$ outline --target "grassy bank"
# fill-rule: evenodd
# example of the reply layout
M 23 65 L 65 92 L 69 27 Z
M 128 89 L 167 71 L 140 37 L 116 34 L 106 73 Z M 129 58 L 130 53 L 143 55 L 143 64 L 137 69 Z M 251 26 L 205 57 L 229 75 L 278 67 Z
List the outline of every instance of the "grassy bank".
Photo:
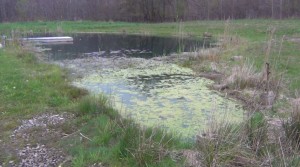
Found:
M 117 111 L 110 107 L 109 101 L 103 96 L 101 95 L 97 97 L 85 97 L 79 104 L 77 114 L 80 115 L 89 121 L 81 128 L 81 133 L 85 136 L 90 136 L 81 141 L 79 138 L 70 137 L 64 142 L 66 146 L 73 145 L 76 146 L 68 149 L 75 156 L 73 160 L 73 166 L 85 166 L 92 163 L 100 163 L 105 166 L 183 166 L 184 162 L 182 157 L 174 159 L 172 152 L 181 149 L 188 148 L 190 144 L 184 141 L 180 141 L 180 137 L 175 135 L 169 134 L 158 128 L 141 128 L 140 125 L 136 124 L 131 120 L 122 118 Z
M 14 149 L 10 147 L 10 137 L 13 131 L 21 124 L 21 120 L 28 119 L 37 114 L 49 112 L 60 112 L 68 110 L 73 107 L 74 103 L 83 95 L 87 93 L 86 91 L 80 90 L 70 86 L 67 80 L 66 73 L 58 67 L 38 62 L 36 58 L 33 54 L 22 49 L 17 46 L 13 46 L 4 50 L 0 50 L 0 84 L 1 90 L 0 98 L 1 102 L 0 107 L 0 113 L 1 115 L 0 120 L 1 124 L 0 129 L 1 133 L 0 135 L 1 145 L 0 162 L 7 161 L 7 159 L 13 158 Z M 15 143 L 18 147 L 22 147 L 24 143 Z
M 0 129 L 1 132 L 0 137 L 1 142 L 0 165 L 8 166 L 8 162 L 13 161 L 17 163 L 18 159 L 15 151 L 23 148 L 31 144 L 35 145 L 38 142 L 46 143 L 48 147 L 62 148 L 65 153 L 71 155 L 72 159 L 67 161 L 62 164 L 64 166 L 87 166 L 100 163 L 110 166 L 182 166 L 184 160 L 180 158 L 175 161 L 171 158 L 171 152 L 176 149 L 187 148 L 189 144 L 179 140 L 179 136 L 174 136 L 163 131 L 158 128 L 143 128 L 136 124 L 131 120 L 122 117 L 110 106 L 109 102 L 104 96 L 94 97 L 88 97 L 86 91 L 70 86 L 67 75 L 67 72 L 56 66 L 42 63 L 38 61 L 32 53 L 16 46 L 0 50 L 0 83 L 1 91 L 0 98 L 1 102 L 0 107 L 0 120 L 1 124 Z M 53 139 L 50 134 L 42 139 L 35 139 L 41 137 L 40 131 L 45 129 L 34 128 L 26 131 L 26 135 L 36 136 L 30 142 L 22 138 L 16 140 L 12 138 L 13 131 L 21 125 L 23 120 L 29 119 L 37 115 L 46 114 L 59 114 L 62 113 L 69 113 L 75 117 L 59 126 L 50 126 L 51 131 L 55 131 L 64 134 L 64 137 Z

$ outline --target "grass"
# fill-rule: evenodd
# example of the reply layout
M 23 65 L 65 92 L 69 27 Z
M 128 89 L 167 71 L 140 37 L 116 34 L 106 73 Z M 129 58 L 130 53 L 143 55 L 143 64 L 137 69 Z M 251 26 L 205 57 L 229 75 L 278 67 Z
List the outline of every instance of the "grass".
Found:
M 178 35 L 179 30 L 181 31 L 180 35 L 201 37 L 205 31 L 215 35 L 218 34 L 223 34 L 225 26 L 223 21 L 199 21 L 185 22 L 180 24 L 178 23 L 155 23 L 138 23 L 116 22 L 105 22 L 83 21 L 59 21 L 55 22 L 28 22 L 6 23 L 2 23 L 0 26 L 0 31 L 9 34 L 13 31 L 22 33 L 29 32 L 57 32 L 58 27 L 63 32 L 67 33 L 86 32 L 111 32 L 115 33 L 142 34 L 166 36 Z M 260 20 L 234 20 L 230 21 L 230 26 L 234 32 L 234 33 L 243 38 L 246 38 L 253 42 L 257 42 L 265 40 L 267 36 L 268 30 L 271 26 L 277 28 L 276 35 L 280 38 L 284 35 L 290 36 L 300 34 L 300 29 L 298 28 L 300 24 L 299 20 L 266 20 L 262 19 Z
M 291 114 L 290 120 L 284 122 L 283 125 L 284 129 L 288 139 L 296 150 L 300 150 L 300 104 L 293 104 L 293 106 L 292 110 L 293 110 Z
M 80 132 L 85 136 L 89 136 L 89 138 L 82 138 L 82 136 L 72 136 L 65 143 L 72 143 L 75 147 L 70 148 L 70 152 L 74 158 L 72 166 L 88 166 L 100 162 L 104 165 L 117 166 L 182 166 L 184 161 L 175 162 L 168 155 L 168 151 L 186 147 L 184 142 L 180 141 L 180 138 L 165 132 L 158 128 L 144 128 L 139 126 L 129 119 L 123 118 L 109 105 L 108 101 L 104 96 L 100 95 L 99 97 L 86 97 L 79 103 L 77 114 L 88 118 L 90 120 L 84 126 L 80 128 Z
M 285 136 L 278 136 L 273 140 L 269 138 L 268 133 L 270 133 L 265 117 L 260 113 L 254 113 L 242 123 L 238 125 L 232 125 L 227 123 L 221 124 L 216 124 L 211 128 L 205 131 L 203 136 L 199 137 L 195 146 L 202 156 L 201 160 L 205 166 L 255 166 L 272 166 L 276 167 L 287 166 L 295 167 L 300 165 L 299 152 L 298 147 L 294 147 L 289 140 L 285 141 Z M 291 139 L 294 141 L 294 135 Z M 276 132 L 277 134 L 282 132 Z
M 57 107 L 61 108 L 66 107 L 82 95 L 86 94 L 87 92 L 79 90 L 69 85 L 67 78 L 66 73 L 56 66 L 40 63 L 36 59 L 33 54 L 16 48 L 8 48 L 5 50 L 0 50 L 0 78 L 1 92 L 0 99 L 2 100 L 0 114 L 11 116 L 9 115 L 20 114 L 37 113 L 44 110 L 48 107 L 56 108 Z
M 228 84 L 233 86 L 234 88 L 232 89 L 244 89 L 247 87 L 256 87 L 257 83 L 261 81 L 259 80 L 262 80 L 262 75 L 259 73 L 255 72 L 255 71 L 252 64 L 246 63 L 245 63 L 240 66 L 237 66 L 233 68 L 231 74 L 227 79 L 225 82 Z
M 33 54 L 16 46 L 12 46 L 0 51 L 0 116 L 1 114 L 0 121 L 0 140 L 5 143 L 10 141 L 10 136 L 13 130 L 19 126 L 21 120 L 30 118 L 34 115 L 49 112 L 60 112 L 69 110 L 82 96 L 87 94 L 87 91 L 81 90 L 71 86 L 66 75 L 66 72 L 55 66 L 38 62 L 36 58 Z M 8 157 L 11 148 L 1 144 L 0 162 L 5 161 Z M 16 145 L 20 144 L 20 148 L 23 143 L 15 143 Z

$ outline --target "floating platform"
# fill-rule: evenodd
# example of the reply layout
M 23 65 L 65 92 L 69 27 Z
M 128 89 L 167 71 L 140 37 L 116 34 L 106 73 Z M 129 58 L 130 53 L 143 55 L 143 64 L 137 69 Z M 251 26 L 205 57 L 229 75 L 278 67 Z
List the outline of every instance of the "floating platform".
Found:
M 73 41 L 50 41 L 44 42 L 45 41 L 41 42 L 37 42 L 36 41 L 37 45 L 41 45 L 45 46 L 48 45 L 46 46 L 51 45 L 70 45 L 74 44 Z
M 24 41 L 41 42 L 39 43 L 51 43 L 66 42 L 73 42 L 73 38 L 72 37 L 64 36 L 62 37 L 41 37 L 27 38 L 23 38 Z

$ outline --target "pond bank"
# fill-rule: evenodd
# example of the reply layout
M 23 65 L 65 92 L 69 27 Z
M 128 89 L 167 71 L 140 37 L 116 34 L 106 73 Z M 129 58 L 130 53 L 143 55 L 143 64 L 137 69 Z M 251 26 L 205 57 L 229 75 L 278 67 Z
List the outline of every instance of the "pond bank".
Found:
M 100 164 L 118 166 L 143 166 L 147 164 L 160 165 L 183 166 L 182 157 L 173 162 L 171 157 L 173 149 L 186 148 L 188 144 L 181 141 L 177 137 L 154 128 L 142 128 L 131 120 L 120 117 L 119 114 L 106 103 L 105 97 L 82 97 L 86 95 L 85 91 L 71 86 L 66 76 L 66 72 L 54 65 L 45 64 L 36 60 L 34 55 L 26 50 L 7 47 L 4 51 L 0 51 L 1 69 L 1 87 L 5 87 L 0 97 L 2 101 L 0 108 L 1 113 L 0 140 L 0 166 L 33 166 L 50 165 L 75 166 L 98 165 Z M 139 146 L 145 148 L 145 151 L 140 152 Z M 16 98 L 19 99 L 18 103 L 14 102 Z M 14 81 L 10 76 L 14 76 Z M 95 147 L 100 148 L 95 151 Z

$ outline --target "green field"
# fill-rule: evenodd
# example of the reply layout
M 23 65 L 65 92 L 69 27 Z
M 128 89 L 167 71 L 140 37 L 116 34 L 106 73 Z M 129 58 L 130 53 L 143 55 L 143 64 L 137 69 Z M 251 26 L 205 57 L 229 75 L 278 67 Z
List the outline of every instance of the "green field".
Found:
M 0 31 L 9 34 L 12 30 L 24 33 L 29 32 L 55 32 L 76 33 L 80 32 L 111 33 L 145 34 L 150 35 L 169 36 L 174 35 L 178 36 L 179 32 L 181 32 L 187 36 L 192 36 L 201 37 L 204 32 L 209 32 L 215 34 L 222 34 L 224 31 L 226 21 L 198 21 L 174 23 L 138 23 L 116 22 L 103 22 L 81 21 L 76 22 L 62 21 L 57 22 L 33 22 L 1 23 L 0 27 Z M 291 36 L 300 36 L 300 21 L 296 19 L 292 20 L 266 20 L 262 19 L 260 20 L 230 20 L 229 25 L 232 33 L 247 39 L 253 42 L 258 42 L 266 39 L 268 29 L 275 27 L 277 36 L 280 37 L 284 35 Z
M 70 82 L 67 71 L 53 65 L 40 63 L 30 51 L 25 51 L 16 44 L 0 50 L 0 132 L 0 150 L 7 150 L 0 152 L 0 166 L 16 158 L 11 150 L 15 147 L 24 147 L 24 142 L 15 143 L 13 147 L 8 146 L 10 142 L 10 135 L 15 128 L 19 126 L 21 120 L 30 118 L 35 115 L 48 112 L 57 113 L 67 112 L 76 115 L 74 119 L 58 129 L 68 134 L 73 134 L 78 130 L 91 138 L 92 142 L 67 139 L 50 142 L 55 147 L 63 147 L 68 154 L 72 155 L 73 159 L 67 166 L 85 166 L 100 162 L 108 166 L 183 166 L 184 158 L 176 160 L 171 156 L 162 156 L 161 151 L 184 150 L 188 149 L 197 150 L 208 155 L 203 161 L 209 167 L 214 161 L 228 165 L 235 160 L 236 155 L 254 160 L 257 164 L 264 161 L 271 153 L 274 157 L 270 163 L 274 166 L 294 166 L 300 162 L 297 158 L 300 150 L 294 150 L 293 154 L 283 156 L 280 149 L 281 145 L 267 142 L 263 126 L 266 120 L 259 115 L 255 115 L 249 119 L 246 126 L 229 126 L 223 131 L 216 131 L 221 135 L 226 136 L 220 141 L 209 141 L 205 143 L 191 144 L 185 141 L 180 141 L 180 137 L 169 134 L 165 136 L 160 130 L 153 132 L 153 129 L 142 130 L 130 120 L 122 119 L 108 104 L 105 97 L 86 97 L 87 92 L 70 86 Z M 239 38 L 241 42 L 224 50 L 221 56 L 221 62 L 226 62 L 231 66 L 237 64 L 228 60 L 233 56 L 241 55 L 256 67 L 256 71 L 262 70 L 267 50 L 267 44 L 271 36 L 270 63 L 275 72 L 283 75 L 284 83 L 283 95 L 290 97 L 295 97 L 300 89 L 300 42 L 293 42 L 288 39 L 300 39 L 300 20 L 233 20 L 229 21 L 200 21 L 176 23 L 161 23 L 157 24 L 112 22 L 93 22 L 89 21 L 73 22 L 63 21 L 57 22 L 0 23 L 0 34 L 20 36 L 30 33 L 116 33 L 164 36 L 177 36 L 201 38 L 205 32 L 211 33 L 215 38 L 219 38 L 223 35 Z M 230 135 L 238 133 L 246 128 L 249 134 L 244 137 Z M 254 165 L 246 160 L 243 162 L 249 166 Z M 274 34 L 269 33 L 271 29 L 275 29 Z M 240 143 L 233 146 L 233 142 Z M 74 147 L 67 147 L 71 143 Z

